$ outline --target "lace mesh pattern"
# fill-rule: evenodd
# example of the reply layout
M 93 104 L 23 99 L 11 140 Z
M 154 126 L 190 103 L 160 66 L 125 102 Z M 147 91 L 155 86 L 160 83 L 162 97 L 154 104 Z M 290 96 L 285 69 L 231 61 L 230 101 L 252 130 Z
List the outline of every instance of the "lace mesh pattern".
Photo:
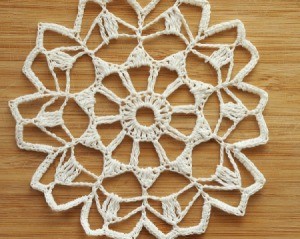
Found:
M 63 211 L 82 204 L 81 223 L 87 235 L 104 235 L 114 238 L 136 238 L 144 227 L 157 238 L 174 238 L 178 236 L 204 233 L 208 224 L 211 208 L 216 207 L 228 213 L 240 216 L 244 215 L 249 197 L 262 188 L 266 181 L 255 165 L 240 151 L 246 148 L 252 148 L 266 143 L 268 139 L 268 130 L 262 114 L 268 99 L 267 92 L 242 81 L 256 65 L 259 58 L 256 48 L 247 40 L 243 24 L 238 19 L 209 27 L 210 6 L 207 0 L 179 0 L 154 19 L 147 23 L 146 19 L 160 1 L 152 0 L 144 7 L 134 0 L 127 1 L 138 17 L 136 25 L 130 24 L 109 11 L 110 0 L 92 0 L 102 9 L 91 25 L 87 34 L 82 36 L 81 28 L 87 0 L 80 0 L 74 28 L 70 29 L 56 24 L 39 23 L 36 45 L 25 61 L 23 72 L 36 88 L 37 92 L 33 94 L 22 96 L 10 102 L 10 107 L 16 122 L 16 138 L 18 146 L 22 149 L 47 153 L 48 155 L 38 168 L 32 179 L 31 186 L 44 193 L 48 205 L 55 211 Z M 193 163 L 198 159 L 192 157 L 194 148 L 209 141 L 214 141 L 220 145 L 220 158 L 214 174 L 209 177 L 198 177 L 193 174 Z M 145 49 L 144 43 L 165 35 L 175 36 L 187 46 L 184 50 L 168 55 L 162 59 L 157 59 Z M 127 173 L 133 174 L 141 187 L 141 194 L 134 197 L 125 197 L 109 191 L 103 186 L 103 180 L 120 177 Z M 123 63 L 117 64 L 106 61 L 99 56 L 103 48 L 118 38 L 136 40 L 136 45 Z M 83 56 L 87 56 L 93 64 L 95 72 L 95 81 L 83 90 L 78 90 L 72 86 L 71 70 L 76 62 Z M 80 136 L 73 136 L 64 121 L 64 109 L 74 100 L 89 119 L 89 126 Z M 163 197 L 151 194 L 151 189 L 155 183 L 166 171 L 183 178 L 188 182 L 184 188 Z M 204 79 L 194 79 L 189 76 L 185 61 L 190 54 L 199 59 L 199 64 L 209 64 L 217 74 L 216 84 L 207 83 Z M 235 142 L 228 142 L 227 138 L 236 128 L 239 123 L 251 115 L 256 120 L 261 134 L 257 137 Z M 88 169 L 82 163 L 75 150 L 78 146 L 89 148 L 99 152 L 99 163 L 104 165 L 100 174 Z M 52 192 L 58 186 L 75 187 L 86 187 L 91 193 L 62 204 L 57 202 Z M 61 146 L 55 147 L 50 145 L 27 142 L 23 136 L 26 125 L 35 125 L 44 133 L 58 141 Z M 50 90 L 32 70 L 33 63 L 40 54 L 46 57 L 55 87 Z M 140 145 L 144 142 L 152 143 L 160 161 L 157 167 L 141 167 L 140 162 Z M 182 4 L 192 5 L 199 8 L 199 14 L 202 14 L 197 35 L 193 34 L 185 17 L 179 9 Z M 174 114 L 196 116 L 196 121 L 191 134 L 184 133 L 170 124 Z M 55 32 L 71 39 L 72 45 L 49 49 L 44 45 L 45 31 Z M 98 115 L 95 111 L 96 95 L 101 95 L 118 106 L 119 112 L 115 115 Z M 165 135 L 182 143 L 185 147 L 175 160 L 171 160 L 159 140 Z M 213 94 L 217 95 L 219 103 L 219 121 L 213 126 L 207 121 L 204 111 L 207 101 Z M 121 124 L 123 130 L 108 144 L 104 143 L 96 128 L 102 125 L 109 125 L 117 122 Z M 184 227 L 180 224 L 198 199 L 203 203 L 201 220 L 194 226 Z M 126 137 L 132 138 L 132 146 L 129 163 L 124 163 L 113 157 L 113 153 Z M 232 74 L 235 61 L 234 55 L 237 47 L 244 47 L 251 55 L 251 59 L 236 75 Z M 19 110 L 20 105 L 30 102 L 34 102 L 42 99 L 47 99 L 35 117 L 29 118 L 23 117 Z M 133 82 L 130 69 L 143 70 L 145 66 L 150 70 L 145 90 L 139 91 Z M 123 86 L 128 94 L 124 97 L 118 95 L 103 83 L 103 79 L 115 73 L 121 80 Z M 176 91 L 182 87 L 187 88 L 194 98 L 194 104 L 173 105 L 169 100 L 170 95 L 180 96 Z M 211 191 L 231 192 L 236 191 L 241 195 L 239 205 L 233 206 L 210 195 Z M 161 92 L 157 92 L 157 80 L 163 68 L 176 73 L 177 77 Z M 136 215 L 141 216 L 131 233 L 120 232 L 110 226 L 124 221 Z M 235 41 L 230 43 L 210 43 L 210 37 L 236 28 L 237 35 Z M 260 98 L 258 105 L 253 108 L 246 107 L 234 91 L 256 95 Z M 95 202 L 99 215 L 103 220 L 103 224 L 97 229 L 91 229 L 89 221 L 90 208 Z M 141 108 L 146 108 L 153 112 L 153 124 L 143 125 L 137 120 L 137 113 Z M 252 184 L 248 186 L 243 185 L 237 161 L 254 179 Z M 149 213 L 165 222 L 172 228 L 168 233 L 164 233 L 149 217 Z M 180 205 L 178 198 L 192 188 L 196 192 L 186 207 Z M 124 216 L 119 215 L 120 209 L 128 202 L 137 202 L 141 205 Z M 88 48 L 88 42 L 95 28 L 101 40 L 95 49 Z M 53 164 L 56 168 L 52 182 L 45 184 L 40 181 Z M 145 31 L 155 25 L 162 20 L 166 29 L 146 35 Z M 219 132 L 221 124 L 224 119 L 229 119 L 234 123 L 222 136 Z M 57 126 L 61 127 L 70 139 L 61 138 L 50 130 Z M 157 210 L 148 202 L 152 200 L 161 203 L 162 212 Z M 62 71 L 66 77 L 65 86 L 61 83 L 56 70 Z M 88 182 L 80 179 L 83 174 L 92 178 Z M 56 110 L 50 108 L 59 101 L 60 105 Z M 99 192 L 106 197 L 104 201 L 99 200 Z M 224 74 L 222 68 L 228 65 L 228 73 Z M 224 164 L 224 160 L 229 160 L 230 168 Z M 209 55 L 204 49 L 210 49 Z M 230 102 L 225 101 L 229 96 Z M 125 27 L 127 33 L 122 32 Z

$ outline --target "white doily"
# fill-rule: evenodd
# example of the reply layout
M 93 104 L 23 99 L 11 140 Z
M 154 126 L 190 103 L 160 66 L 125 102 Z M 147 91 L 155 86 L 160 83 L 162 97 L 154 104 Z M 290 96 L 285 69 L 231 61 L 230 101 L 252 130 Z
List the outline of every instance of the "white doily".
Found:
M 208 27 L 210 16 L 210 6 L 207 0 L 175 0 L 175 4 L 149 23 L 144 24 L 145 17 L 158 5 L 159 0 L 152 0 L 146 7 L 141 7 L 136 0 L 128 0 L 128 4 L 133 8 L 139 18 L 136 26 L 131 25 L 109 11 L 107 7 L 109 0 L 92 0 L 101 6 L 101 11 L 94 21 L 87 35 L 81 35 L 81 27 L 86 5 L 89 0 L 80 0 L 75 26 L 71 29 L 55 24 L 39 23 L 36 46 L 29 55 L 22 71 L 37 89 L 37 93 L 20 97 L 10 102 L 10 107 L 16 122 L 16 138 L 18 146 L 22 149 L 47 153 L 48 155 L 38 168 L 32 179 L 31 186 L 44 193 L 47 202 L 54 211 L 63 211 L 82 204 L 81 223 L 87 235 L 104 235 L 114 238 L 136 238 L 144 227 L 157 238 L 175 238 L 180 235 L 202 234 L 206 230 L 209 220 L 211 207 L 216 207 L 226 212 L 240 216 L 244 215 L 249 197 L 262 188 L 265 182 L 264 177 L 254 165 L 240 150 L 250 148 L 267 143 L 268 131 L 262 114 L 268 98 L 267 92 L 242 81 L 255 66 L 259 58 L 257 50 L 246 38 L 244 26 L 239 20 L 231 21 Z M 216 167 L 215 174 L 208 178 L 198 178 L 193 175 L 192 166 L 197 159 L 192 157 L 193 148 L 210 140 L 217 141 L 221 149 L 219 163 Z M 137 45 L 123 64 L 113 64 L 97 57 L 95 53 L 101 50 L 103 46 L 110 44 L 111 40 L 119 37 L 137 39 Z M 177 37 L 186 44 L 186 49 L 168 56 L 162 60 L 156 60 L 144 49 L 143 42 L 163 35 L 171 35 Z M 84 55 L 88 55 L 92 60 L 96 74 L 94 84 L 82 91 L 73 93 L 70 72 L 75 62 Z M 134 174 L 141 186 L 142 195 L 132 198 L 125 198 L 106 190 L 102 183 L 104 179 L 118 177 L 127 172 Z M 66 126 L 64 120 L 64 110 L 70 99 L 74 100 L 90 119 L 90 124 L 80 138 L 74 138 Z M 169 171 L 188 179 L 189 183 L 176 193 L 162 197 L 149 194 L 149 190 L 162 173 Z M 193 54 L 199 58 L 199 64 L 210 64 L 218 74 L 217 84 L 213 85 L 189 78 L 186 68 L 186 59 L 188 54 Z M 101 151 L 103 155 L 103 171 L 99 176 L 86 169 L 74 152 L 78 144 Z M 260 131 L 259 137 L 228 144 L 226 139 L 239 123 L 249 115 L 256 118 Z M 33 124 L 61 143 L 62 147 L 26 142 L 23 138 L 23 130 L 28 124 Z M 88 187 L 91 193 L 63 204 L 58 204 L 52 192 L 59 185 L 70 187 Z M 40 53 L 45 56 L 57 90 L 48 89 L 32 70 L 33 63 Z M 139 168 L 140 142 L 152 142 L 161 162 L 158 167 Z M 197 119 L 193 132 L 189 135 L 185 135 L 170 125 L 172 113 L 195 114 Z M 119 115 L 99 116 L 94 112 L 95 94 L 101 94 L 119 105 Z M 220 103 L 220 117 L 216 127 L 212 129 L 205 117 L 203 110 L 209 97 L 216 92 Z M 195 5 L 202 15 L 197 36 L 193 35 L 186 20 L 180 9 L 181 4 Z M 130 78 L 128 69 L 150 66 L 147 91 L 137 92 Z M 159 141 L 161 135 L 167 135 L 185 144 L 185 148 L 175 160 L 170 160 Z M 119 121 L 124 129 L 109 145 L 104 145 L 96 128 L 102 124 L 111 124 Z M 47 49 L 44 45 L 44 34 L 48 30 L 64 35 L 77 43 L 73 46 L 63 46 L 53 49 Z M 112 157 L 113 152 L 126 136 L 132 137 L 133 143 L 130 164 L 125 164 Z M 104 77 L 118 73 L 123 84 L 130 94 L 122 99 L 101 83 Z M 199 197 L 204 202 L 201 219 L 197 225 L 190 227 L 183 227 L 179 225 Z M 168 97 L 182 86 L 186 86 L 194 96 L 195 104 L 175 106 L 168 102 Z M 154 92 L 156 80 L 163 68 L 177 72 L 178 78 L 170 84 L 162 94 Z M 235 63 L 234 52 L 239 45 L 251 53 L 251 59 L 235 76 L 231 75 Z M 32 118 L 23 117 L 19 110 L 19 105 L 44 99 L 50 99 L 42 107 L 37 115 Z M 238 31 L 235 42 L 214 44 L 202 42 L 214 34 L 227 31 L 234 28 Z M 208 191 L 239 192 L 241 196 L 239 206 L 233 206 L 211 196 Z M 232 92 L 231 88 L 259 96 L 261 100 L 254 109 L 247 108 L 239 98 Z M 111 228 L 113 224 L 124 221 L 136 214 L 142 215 L 132 231 L 128 233 L 119 232 Z M 140 124 L 136 118 L 137 110 L 145 107 L 153 110 L 154 122 L 150 127 Z M 90 229 L 89 214 L 92 203 L 96 203 L 98 211 L 104 222 L 98 229 Z M 100 29 L 101 43 L 96 49 L 88 49 L 87 43 L 96 25 Z M 195 188 L 197 192 L 186 208 L 182 208 L 177 198 L 191 188 Z M 148 216 L 149 212 L 171 226 L 172 230 L 165 235 Z M 237 161 L 252 175 L 254 183 L 244 188 Z M 140 206 L 123 217 L 119 216 L 119 211 L 125 202 L 140 202 Z M 45 186 L 40 180 L 52 165 L 57 165 L 53 181 Z M 147 36 L 142 32 L 162 20 L 165 24 L 165 29 Z M 223 136 L 217 135 L 223 118 L 230 119 L 234 123 Z M 61 125 L 71 139 L 67 141 L 48 130 Z M 62 88 L 56 73 L 56 68 L 66 73 L 66 87 Z M 83 172 L 94 178 L 94 183 L 77 180 Z M 64 99 L 61 106 L 56 112 L 47 109 L 59 99 Z M 159 201 L 163 207 L 161 212 L 150 206 L 149 200 Z M 120 26 L 131 29 L 133 34 L 119 33 Z M 232 167 L 230 169 L 223 164 L 226 153 Z M 222 75 L 221 68 L 230 65 L 227 76 Z M 232 102 L 225 102 L 223 96 L 224 92 L 232 98 Z M 105 195 L 106 200 L 99 202 L 98 191 Z M 205 53 L 204 48 L 212 49 L 212 54 Z

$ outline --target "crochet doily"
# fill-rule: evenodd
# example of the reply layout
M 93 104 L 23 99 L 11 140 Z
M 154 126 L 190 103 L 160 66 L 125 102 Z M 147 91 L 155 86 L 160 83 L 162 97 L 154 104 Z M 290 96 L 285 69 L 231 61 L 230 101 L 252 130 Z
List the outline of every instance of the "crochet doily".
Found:
M 10 107 L 16 122 L 16 138 L 18 146 L 22 149 L 47 153 L 48 155 L 38 168 L 32 179 L 31 187 L 44 193 L 46 201 L 54 211 L 63 211 L 83 204 L 80 220 L 87 235 L 104 235 L 114 238 L 136 238 L 144 227 L 157 238 L 174 238 L 178 236 L 204 233 L 208 225 L 211 208 L 216 207 L 228 213 L 240 216 L 244 215 L 249 197 L 262 188 L 266 180 L 255 166 L 240 150 L 250 148 L 267 143 L 268 131 L 262 114 L 268 98 L 267 92 L 242 81 L 257 64 L 259 58 L 257 50 L 246 38 L 244 26 L 241 21 L 235 20 L 208 27 L 210 16 L 210 6 L 207 0 L 178 0 L 169 8 L 149 23 L 144 23 L 146 18 L 157 5 L 160 0 L 152 0 L 144 8 L 135 0 L 127 0 L 138 16 L 136 26 L 130 24 L 109 11 L 110 0 L 92 0 L 101 6 L 101 11 L 92 24 L 86 36 L 81 34 L 82 21 L 88 0 L 80 0 L 77 16 L 73 30 L 56 24 L 39 23 L 36 45 L 27 58 L 23 70 L 27 77 L 37 89 L 36 93 L 20 97 L 10 102 Z M 193 163 L 198 159 L 191 156 L 195 147 L 209 141 L 216 141 L 220 146 L 220 158 L 214 174 L 205 178 L 196 177 L 193 173 Z M 165 35 L 171 35 L 186 43 L 186 49 L 170 55 L 161 60 L 154 59 L 144 48 L 144 42 Z M 116 64 L 104 60 L 95 55 L 113 40 L 122 37 L 136 40 L 137 44 L 124 63 Z M 96 77 L 93 84 L 79 92 L 73 90 L 70 72 L 77 59 L 85 55 L 91 58 L 95 69 Z M 141 187 L 141 196 L 127 198 L 107 190 L 102 183 L 105 179 L 118 177 L 129 172 L 135 176 Z M 70 100 L 74 100 L 89 118 L 90 123 L 85 132 L 79 137 L 72 135 L 64 121 L 64 110 Z M 171 172 L 188 180 L 187 185 L 178 191 L 162 197 L 150 194 L 149 190 L 164 172 Z M 199 64 L 211 64 L 218 76 L 215 86 L 198 79 L 191 79 L 186 69 L 186 59 L 189 53 L 199 58 Z M 260 133 L 259 137 L 232 143 L 225 141 L 230 134 L 247 116 L 252 116 L 256 119 Z M 103 172 L 96 174 L 82 165 L 80 158 L 76 156 L 75 150 L 78 144 L 101 152 L 103 156 Z M 24 128 L 28 125 L 35 125 L 43 132 L 61 143 L 62 147 L 26 142 L 23 136 Z M 61 185 L 69 187 L 85 187 L 90 189 L 88 194 L 62 204 L 57 203 L 52 191 Z M 56 89 L 48 89 L 31 67 L 39 54 L 45 55 Z M 140 142 L 152 142 L 160 161 L 159 166 L 142 168 L 139 164 Z M 195 127 L 190 135 L 185 135 L 170 124 L 173 113 L 192 114 L 197 117 Z M 118 115 L 99 116 L 95 112 L 96 94 L 100 94 L 120 106 Z M 146 91 L 137 91 L 131 80 L 129 69 L 149 66 L 150 74 Z M 196 6 L 202 14 L 197 35 L 193 34 L 185 17 L 180 10 L 182 4 Z M 218 95 L 220 117 L 216 126 L 212 127 L 205 117 L 204 110 L 207 101 L 214 92 Z M 184 150 L 175 160 L 171 160 L 160 143 L 160 138 L 165 135 L 184 143 Z M 44 44 L 44 35 L 45 31 L 58 33 L 71 39 L 75 42 L 73 46 L 63 46 L 48 50 Z M 104 144 L 97 130 L 98 125 L 115 123 L 120 122 L 123 129 L 109 145 Z M 180 223 L 185 217 L 195 202 L 200 199 L 203 201 L 202 218 L 197 224 L 189 227 L 182 227 Z M 131 137 L 133 142 L 130 162 L 126 164 L 113 157 L 113 152 L 125 137 Z M 186 105 L 172 105 L 167 98 L 182 86 L 187 87 L 195 100 L 194 104 Z M 122 98 L 102 84 L 102 80 L 112 74 L 118 74 L 129 95 Z M 155 84 L 161 70 L 165 68 L 177 73 L 177 79 L 168 85 L 163 93 L 155 93 Z M 251 55 L 251 59 L 236 75 L 232 74 L 235 62 L 234 55 L 237 47 L 244 47 Z M 36 116 L 32 118 L 22 117 L 19 107 L 23 104 L 40 100 L 47 99 Z M 238 206 L 231 205 L 209 194 L 213 191 L 240 192 L 240 201 Z M 231 29 L 236 29 L 237 33 L 235 41 L 231 43 L 206 43 L 211 36 Z M 248 109 L 232 90 L 256 95 L 261 99 L 255 108 Z M 141 216 L 131 233 L 123 233 L 112 227 L 114 224 L 125 221 L 135 215 Z M 142 108 L 147 108 L 153 111 L 154 123 L 150 125 L 143 125 L 136 119 L 137 111 Z M 97 229 L 91 229 L 89 221 L 90 208 L 95 202 L 99 215 L 104 221 Z M 87 43 L 95 27 L 99 29 L 98 33 L 102 40 L 98 47 L 89 50 Z M 185 208 L 181 206 L 177 198 L 192 188 L 197 191 Z M 237 162 L 243 166 L 253 178 L 253 184 L 244 187 Z M 168 233 L 162 232 L 149 216 L 150 213 L 170 225 L 171 229 Z M 130 202 L 137 202 L 141 205 L 124 216 L 119 216 L 119 210 Z M 40 181 L 53 164 L 57 167 L 52 182 L 45 184 Z M 143 32 L 160 21 L 165 22 L 165 29 L 148 35 Z M 233 124 L 224 135 L 217 134 L 224 118 L 231 120 Z M 69 137 L 69 141 L 48 130 L 60 125 Z M 62 88 L 56 73 L 57 68 L 66 74 L 66 85 Z M 63 100 L 60 108 L 53 111 L 49 107 L 59 100 Z M 94 182 L 81 181 L 81 174 L 89 175 Z M 158 210 L 148 202 L 155 201 L 160 203 L 162 210 Z M 131 30 L 132 34 L 120 32 L 121 27 Z M 223 66 L 230 66 L 227 74 L 222 73 Z M 229 103 L 224 100 L 224 93 L 232 99 Z M 99 200 L 99 192 L 107 198 L 103 201 Z M 225 155 L 232 167 L 225 165 Z M 207 54 L 203 49 L 210 49 L 212 53 Z

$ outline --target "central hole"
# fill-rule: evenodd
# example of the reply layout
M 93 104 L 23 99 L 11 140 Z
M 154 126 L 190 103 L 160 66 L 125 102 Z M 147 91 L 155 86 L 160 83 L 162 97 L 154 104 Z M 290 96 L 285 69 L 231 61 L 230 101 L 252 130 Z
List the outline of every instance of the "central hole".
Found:
M 136 114 L 136 118 L 138 122 L 142 125 L 146 126 L 150 126 L 155 123 L 155 117 L 154 113 L 152 109 L 147 107 L 141 107 L 143 108 L 138 109 Z

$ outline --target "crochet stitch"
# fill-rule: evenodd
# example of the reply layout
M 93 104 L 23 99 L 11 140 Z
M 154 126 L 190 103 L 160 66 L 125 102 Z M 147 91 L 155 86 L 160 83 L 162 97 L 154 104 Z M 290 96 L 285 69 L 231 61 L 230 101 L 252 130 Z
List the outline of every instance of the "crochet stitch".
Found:
M 143 8 L 136 0 L 127 0 L 138 16 L 137 26 L 132 25 L 110 12 L 108 6 L 111 0 L 92 0 L 100 5 L 102 10 L 91 25 L 87 35 L 82 35 L 81 27 L 86 5 L 90 0 L 80 0 L 74 28 L 70 29 L 56 24 L 39 23 L 36 45 L 25 61 L 23 72 L 36 88 L 38 92 L 12 100 L 9 104 L 16 123 L 16 138 L 18 146 L 22 149 L 47 153 L 48 155 L 38 168 L 32 179 L 31 187 L 44 193 L 46 201 L 54 211 L 63 211 L 83 204 L 80 220 L 85 232 L 90 235 L 124 239 L 137 238 L 141 230 L 145 227 L 154 237 L 170 239 L 180 236 L 204 233 L 208 225 L 211 208 L 216 207 L 228 213 L 240 216 L 244 215 L 249 197 L 261 189 L 266 181 L 255 165 L 240 151 L 246 148 L 251 148 L 268 142 L 268 130 L 262 113 L 268 100 L 267 92 L 242 81 L 256 65 L 259 58 L 257 50 L 246 38 L 244 26 L 240 20 L 234 20 L 209 27 L 210 7 L 208 0 L 175 0 L 173 5 L 149 23 L 145 24 L 145 19 L 160 1 L 153 0 Z M 212 139 L 220 145 L 220 159 L 214 175 L 207 178 L 198 178 L 193 175 L 193 163 L 198 159 L 191 156 L 195 147 Z M 91 58 L 95 69 L 96 77 L 93 84 L 81 92 L 72 92 L 70 72 L 77 59 L 85 55 Z M 170 55 L 161 60 L 154 59 L 144 48 L 144 41 L 165 35 L 175 36 L 186 44 L 186 49 Z M 120 38 L 137 39 L 137 44 L 124 63 L 116 64 L 105 61 L 95 54 L 112 40 Z M 106 190 L 102 183 L 104 179 L 117 177 L 128 172 L 134 174 L 141 186 L 142 193 L 139 197 L 126 198 Z M 70 100 L 74 100 L 89 118 L 90 122 L 85 132 L 79 137 L 72 136 L 64 121 L 64 110 Z M 160 197 L 150 194 L 149 190 L 163 172 L 170 172 L 189 180 L 188 185 L 173 194 Z M 217 73 L 218 78 L 216 86 L 189 77 L 186 67 L 186 59 L 189 53 L 199 57 L 199 64 L 210 64 Z M 78 144 L 100 151 L 103 155 L 103 172 L 98 175 L 84 167 L 75 153 L 75 149 Z M 260 133 L 258 137 L 232 143 L 225 140 L 247 116 L 253 116 L 257 121 Z M 23 136 L 24 128 L 31 123 L 61 143 L 62 147 L 26 142 Z M 56 202 L 53 190 L 60 185 L 71 187 L 86 187 L 91 189 L 89 194 L 62 204 Z M 33 71 L 32 66 L 39 54 L 45 55 L 56 89 L 48 89 Z M 143 168 L 139 166 L 140 142 L 152 142 L 160 161 L 160 166 Z M 173 113 L 192 114 L 198 118 L 191 134 L 186 135 L 170 125 Z M 182 4 L 197 6 L 202 14 L 197 35 L 193 35 L 185 18 L 179 9 Z M 101 94 L 119 106 L 119 115 L 99 116 L 95 113 L 96 94 Z M 184 143 L 185 147 L 181 154 L 174 160 L 169 159 L 159 140 L 164 134 Z M 151 69 L 146 91 L 137 91 L 132 82 L 129 69 L 147 66 Z M 205 117 L 204 110 L 207 101 L 213 93 L 217 94 L 220 106 L 220 116 L 216 126 L 212 127 Z M 46 31 L 56 32 L 71 39 L 75 42 L 74 46 L 63 46 L 53 49 L 47 49 L 44 44 L 44 35 Z M 97 131 L 98 125 L 115 123 L 120 122 L 123 129 L 109 145 L 105 145 Z M 113 157 L 113 152 L 127 135 L 134 140 L 129 164 L 122 163 Z M 180 223 L 198 199 L 203 200 L 202 218 L 197 225 L 189 227 L 181 227 Z M 188 87 L 196 102 L 190 105 L 172 105 L 167 98 L 182 86 Z M 129 94 L 123 99 L 102 84 L 103 79 L 112 74 L 118 74 Z M 175 72 L 179 77 L 167 87 L 163 93 L 155 93 L 155 84 L 161 70 L 165 68 Z M 232 73 L 234 66 L 234 53 L 237 47 L 242 47 L 251 53 L 251 59 L 234 77 Z M 34 102 L 41 99 L 49 99 L 41 108 L 38 114 L 32 118 L 23 117 L 18 109 L 23 103 Z M 237 30 L 237 37 L 233 43 L 202 43 L 215 34 L 227 31 L 233 28 Z M 213 197 L 208 191 L 239 192 L 241 196 L 239 205 L 234 206 Z M 248 109 L 230 88 L 260 96 L 260 101 L 254 109 Z M 110 227 L 114 224 L 126 220 L 139 213 L 141 218 L 130 233 L 121 233 Z M 154 114 L 154 123 L 149 126 L 140 124 L 136 116 L 140 108 L 150 108 Z M 99 217 L 103 218 L 103 225 L 97 229 L 91 229 L 89 221 L 90 207 L 96 202 Z M 183 209 L 177 198 L 192 187 L 198 191 L 187 206 Z M 87 43 L 96 25 L 103 41 L 94 49 L 89 49 Z M 148 211 L 172 227 L 171 232 L 163 233 L 148 216 Z M 254 182 L 248 187 L 243 186 L 237 160 L 252 176 Z M 121 218 L 118 213 L 124 202 L 140 202 L 140 206 Z M 57 165 L 53 181 L 44 185 L 40 180 L 52 165 Z M 148 35 L 143 32 L 162 20 L 165 24 L 165 29 Z M 218 134 L 222 122 L 225 117 L 234 123 L 223 136 Z M 69 137 L 69 142 L 48 130 L 60 125 Z M 66 74 L 66 85 L 63 90 L 54 69 L 59 69 Z M 149 204 L 149 200 L 159 201 L 163 207 L 161 213 Z M 82 173 L 89 175 L 94 183 L 77 180 Z M 64 100 L 57 111 L 47 109 L 60 99 Z M 124 26 L 131 30 L 132 34 L 119 32 L 120 26 Z M 98 190 L 107 198 L 103 203 L 99 201 Z M 229 65 L 229 72 L 225 76 L 221 70 L 225 65 Z M 224 165 L 225 154 L 230 161 L 231 169 Z M 232 102 L 225 102 L 224 93 L 232 98 Z M 205 48 L 211 49 L 213 53 L 207 55 Z

